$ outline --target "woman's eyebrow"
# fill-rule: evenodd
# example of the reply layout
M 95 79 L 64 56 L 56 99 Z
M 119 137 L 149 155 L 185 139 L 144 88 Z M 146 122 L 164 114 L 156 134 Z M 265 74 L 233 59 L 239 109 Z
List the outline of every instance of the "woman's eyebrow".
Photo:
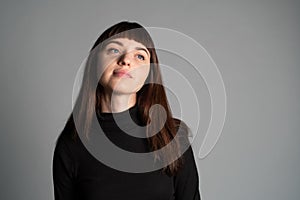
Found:
M 146 52 L 146 54 L 150 57 L 149 53 L 145 48 L 139 47 L 134 48 L 137 50 L 141 50 Z

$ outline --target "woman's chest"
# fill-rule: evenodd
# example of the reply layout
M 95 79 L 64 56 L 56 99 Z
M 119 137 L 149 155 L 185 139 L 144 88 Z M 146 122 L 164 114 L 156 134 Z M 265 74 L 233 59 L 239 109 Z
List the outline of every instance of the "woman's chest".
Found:
M 118 171 L 108 167 L 104 165 L 99 162 L 94 162 L 91 160 L 85 163 L 80 165 L 78 169 L 76 185 L 77 189 L 80 199 L 89 200 L 110 199 L 108 200 L 128 199 L 133 200 L 137 199 L 150 200 L 168 200 L 173 199 L 174 187 L 173 178 L 166 175 L 158 171 L 143 173 L 130 173 Z

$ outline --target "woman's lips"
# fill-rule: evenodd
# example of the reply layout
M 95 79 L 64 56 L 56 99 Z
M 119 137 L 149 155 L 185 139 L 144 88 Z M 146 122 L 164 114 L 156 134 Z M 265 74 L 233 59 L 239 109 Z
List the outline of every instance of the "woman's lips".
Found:
M 119 77 L 123 77 L 132 78 L 132 76 L 127 72 L 129 71 L 123 70 L 114 70 L 113 73 L 114 76 Z

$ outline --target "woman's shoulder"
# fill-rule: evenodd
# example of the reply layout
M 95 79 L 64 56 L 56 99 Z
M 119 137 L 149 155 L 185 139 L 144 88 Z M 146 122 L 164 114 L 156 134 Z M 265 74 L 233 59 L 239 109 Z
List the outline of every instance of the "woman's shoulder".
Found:
M 55 143 L 55 151 L 58 152 L 66 151 L 70 152 L 73 150 L 71 150 L 74 145 L 75 141 L 72 137 L 71 133 L 70 132 L 62 131 L 58 136 Z
M 178 131 L 182 136 L 186 137 L 190 137 L 191 132 L 189 127 L 183 120 L 176 118 L 172 118 L 175 126 L 175 128 L 178 134 Z
M 77 136 L 72 132 L 74 131 L 69 131 L 63 130 L 58 136 L 56 140 L 56 145 L 61 145 L 62 143 L 65 144 L 72 145 L 70 144 L 75 143 L 77 139 L 76 140 Z
M 78 137 L 76 132 L 71 122 L 72 118 L 72 116 L 71 115 L 66 124 L 58 136 L 56 140 L 56 148 L 58 151 L 61 150 L 65 150 L 72 151 L 72 149 L 76 148 L 77 145 L 78 147 Z
M 182 147 L 183 146 L 190 145 L 189 137 L 190 138 L 192 136 L 191 131 L 187 124 L 184 121 L 177 118 L 173 118 L 174 123 L 175 125 L 176 135 L 178 140 Z
M 65 125 L 62 130 L 57 139 L 57 142 L 64 141 L 68 143 L 72 143 L 76 141 L 78 137 L 74 121 L 73 117 L 73 113 L 71 113 Z
M 182 128 L 187 130 L 188 132 L 188 127 L 186 123 L 182 120 L 177 118 L 172 118 L 172 119 L 174 123 L 176 128 Z

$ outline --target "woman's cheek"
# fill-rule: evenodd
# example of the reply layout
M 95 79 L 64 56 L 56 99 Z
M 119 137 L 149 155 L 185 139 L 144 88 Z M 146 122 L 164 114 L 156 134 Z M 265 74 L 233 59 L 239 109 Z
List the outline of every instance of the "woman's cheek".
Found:
M 138 71 L 137 70 L 138 74 L 137 72 L 139 78 L 143 81 L 145 81 L 149 73 L 150 69 L 150 65 L 144 65 L 142 66 L 137 69 Z

